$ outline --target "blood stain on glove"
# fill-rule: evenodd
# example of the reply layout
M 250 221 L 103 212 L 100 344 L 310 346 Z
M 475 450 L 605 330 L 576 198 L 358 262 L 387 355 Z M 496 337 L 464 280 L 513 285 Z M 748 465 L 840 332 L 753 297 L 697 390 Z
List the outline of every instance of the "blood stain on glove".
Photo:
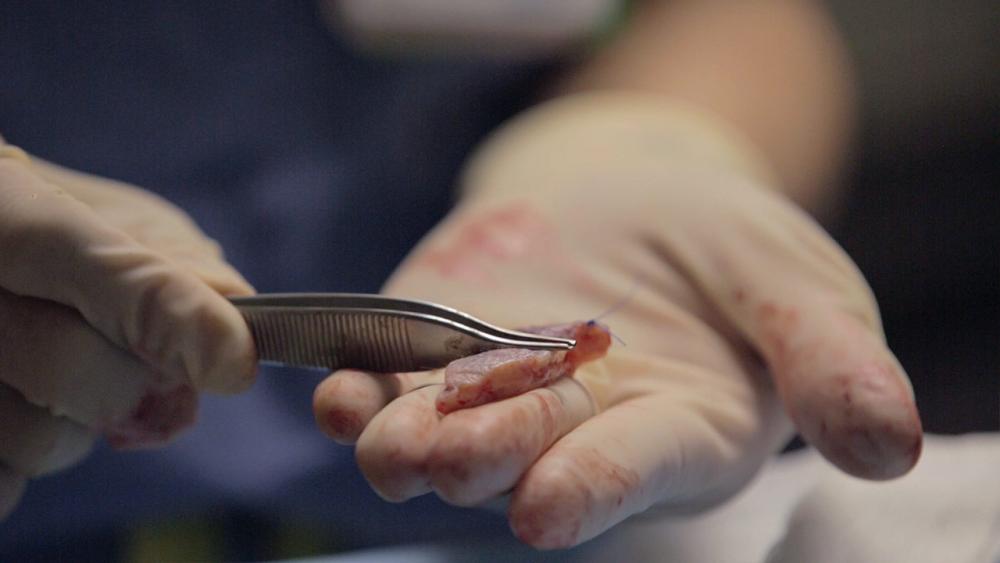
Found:
M 445 368 L 445 387 L 438 395 L 436 401 L 437 410 L 443 414 L 488 403 L 515 396 L 546 385 L 562 377 L 571 376 L 581 364 L 604 357 L 611 344 L 611 333 L 606 327 L 594 321 L 581 321 L 573 323 L 523 329 L 527 333 L 576 339 L 576 346 L 570 351 L 537 351 L 521 349 L 501 349 L 487 352 L 454 361 Z
M 148 392 L 125 421 L 114 424 L 105 431 L 108 441 L 115 449 L 134 449 L 161 445 L 195 422 L 197 411 L 198 397 L 192 386 L 183 384 L 166 391 L 159 390 Z
M 483 260 L 504 261 L 519 259 L 532 252 L 536 252 L 546 245 L 539 242 L 552 238 L 551 229 L 539 215 L 525 204 L 516 204 L 493 210 L 468 220 L 461 224 L 447 243 L 427 251 L 419 258 L 418 263 L 435 271 L 444 278 L 456 279 L 479 283 L 493 281 L 482 266 Z
M 508 516 L 515 535 L 524 542 L 541 549 L 567 548 L 593 536 L 631 512 L 621 508 L 627 500 L 642 499 L 641 480 L 638 472 L 613 461 L 600 451 L 593 448 L 574 448 L 561 450 L 558 463 L 546 466 L 543 474 L 529 475 L 515 493 Z
M 360 434 L 360 430 L 364 428 L 365 423 L 358 413 L 350 410 L 338 408 L 332 408 L 327 411 L 323 423 L 328 430 L 338 436 L 356 436 Z

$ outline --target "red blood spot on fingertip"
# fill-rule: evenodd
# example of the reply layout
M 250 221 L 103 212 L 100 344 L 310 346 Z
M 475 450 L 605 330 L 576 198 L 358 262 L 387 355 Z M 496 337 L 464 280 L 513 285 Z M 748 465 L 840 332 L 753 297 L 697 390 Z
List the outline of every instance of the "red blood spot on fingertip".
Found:
M 358 413 L 337 408 L 333 408 L 328 410 L 324 417 L 326 427 L 325 430 L 330 434 L 339 437 L 355 436 L 362 427 L 362 422 Z

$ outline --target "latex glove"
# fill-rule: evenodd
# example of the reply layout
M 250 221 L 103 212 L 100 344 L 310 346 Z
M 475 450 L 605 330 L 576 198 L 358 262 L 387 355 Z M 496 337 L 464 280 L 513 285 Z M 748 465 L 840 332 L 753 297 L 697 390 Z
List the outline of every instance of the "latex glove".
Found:
M 0 518 L 13 508 L 27 478 L 63 468 L 81 459 L 101 432 L 117 447 L 151 446 L 165 442 L 195 421 L 198 390 L 232 392 L 247 388 L 253 380 L 255 355 L 248 329 L 238 312 L 220 294 L 249 294 L 253 289 L 222 260 L 217 245 L 207 239 L 183 213 L 155 196 L 129 186 L 73 172 L 28 158 L 21 150 L 0 142 Z
M 485 147 L 467 175 L 465 200 L 420 245 L 387 286 L 388 293 L 444 303 L 503 326 L 514 327 L 586 319 L 625 297 L 625 303 L 603 320 L 628 346 L 614 345 L 606 359 L 583 366 L 573 378 L 509 399 L 440 417 L 433 407 L 442 372 L 387 376 L 348 372 L 333 375 L 316 390 L 314 406 L 318 424 L 338 442 L 357 442 L 357 460 L 376 492 L 397 502 L 432 491 L 453 505 L 475 505 L 512 490 L 507 517 L 517 537 L 540 548 L 568 547 L 591 538 L 631 515 L 654 506 L 671 513 L 702 509 L 729 497 L 749 480 L 764 460 L 790 438 L 793 425 L 835 465 L 860 478 L 885 479 L 903 474 L 918 460 L 922 430 L 906 375 L 885 345 L 871 291 L 851 261 L 810 218 L 769 187 L 750 150 L 710 117 L 651 97 L 605 94 L 556 101 L 517 120 Z

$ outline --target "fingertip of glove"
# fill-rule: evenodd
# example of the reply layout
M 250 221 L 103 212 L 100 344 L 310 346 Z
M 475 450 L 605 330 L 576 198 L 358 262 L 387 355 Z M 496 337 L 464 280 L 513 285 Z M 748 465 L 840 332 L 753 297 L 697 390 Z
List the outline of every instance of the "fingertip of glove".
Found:
M 197 328 L 200 333 L 197 340 L 204 344 L 191 351 L 201 356 L 190 361 L 189 375 L 196 389 L 224 394 L 233 394 L 245 391 L 251 387 L 255 381 L 257 370 L 257 355 L 255 346 L 246 322 L 236 309 L 219 297 L 213 295 L 213 299 L 223 300 L 222 303 L 208 307 Z
M 904 475 L 918 462 L 922 449 L 922 425 L 911 393 L 897 366 L 871 365 L 847 374 L 828 378 L 824 389 L 815 394 L 818 400 L 809 405 L 799 405 L 797 423 L 804 437 L 835 465 L 847 473 L 860 478 L 875 480 L 889 480 Z
M 569 518 L 569 522 L 565 524 L 551 521 L 554 517 L 544 507 L 516 508 L 512 506 L 508 513 L 508 517 L 512 533 L 522 542 L 540 550 L 568 549 L 577 545 L 580 525 L 578 521 L 583 516 L 574 516 Z
M 355 374 L 359 374 L 364 377 L 363 372 L 345 370 L 328 377 L 315 388 L 313 395 L 313 412 L 316 425 L 325 435 L 340 444 L 347 445 L 355 443 L 369 420 L 375 415 L 377 409 L 369 410 L 365 408 L 366 397 L 363 392 L 344 391 L 345 381 Z
M 834 442 L 816 444 L 817 448 L 835 465 L 848 474 L 864 479 L 880 481 L 894 479 L 905 475 L 916 465 L 922 450 L 922 434 L 916 433 L 860 428 L 851 430 L 846 436 Z
M 542 466 L 536 466 L 515 490 L 507 514 L 512 532 L 521 541 L 538 549 L 549 550 L 573 547 L 580 542 L 583 529 L 592 510 L 595 498 L 588 483 L 580 480 L 586 473 L 581 473 L 570 460 L 554 460 Z
M 204 390 L 222 394 L 237 394 L 247 391 L 255 383 L 257 374 L 256 353 L 252 340 L 248 342 L 241 339 L 233 338 L 228 342 L 222 342 L 218 343 L 219 350 L 216 365 L 205 374 L 201 382 L 200 388 Z

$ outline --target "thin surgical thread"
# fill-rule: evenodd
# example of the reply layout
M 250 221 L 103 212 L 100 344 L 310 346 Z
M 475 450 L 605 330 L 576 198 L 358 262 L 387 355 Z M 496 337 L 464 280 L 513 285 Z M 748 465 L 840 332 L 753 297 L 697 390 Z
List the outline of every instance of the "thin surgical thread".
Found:
M 619 311 L 633 301 L 644 278 L 641 274 L 637 274 L 633 279 L 629 289 L 625 293 L 625 294 L 588 322 L 590 324 L 595 323 Z M 612 338 L 623 346 L 627 346 L 626 342 L 609 329 L 608 331 Z

